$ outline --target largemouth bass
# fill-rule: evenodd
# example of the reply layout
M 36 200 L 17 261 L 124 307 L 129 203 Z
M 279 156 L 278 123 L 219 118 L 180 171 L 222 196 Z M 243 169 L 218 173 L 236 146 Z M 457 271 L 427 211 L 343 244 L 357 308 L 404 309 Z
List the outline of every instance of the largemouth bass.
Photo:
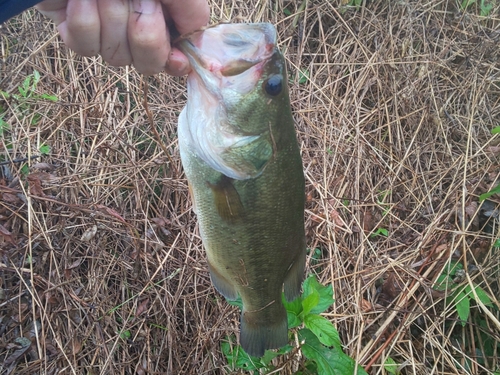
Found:
M 270 23 L 255 24 L 223 24 L 195 34 L 179 43 L 179 47 L 188 57 L 193 69 L 188 78 L 188 101 L 180 116 L 178 132 L 182 163 L 189 182 L 202 240 L 207 253 L 208 266 L 212 282 L 216 289 L 229 300 L 242 299 L 240 344 L 249 355 L 262 356 L 265 350 L 286 345 L 288 341 L 287 315 L 281 297 L 284 288 L 285 297 L 289 302 L 299 294 L 305 266 L 304 197 L 304 175 L 291 112 L 284 59 L 276 46 L 276 30 Z

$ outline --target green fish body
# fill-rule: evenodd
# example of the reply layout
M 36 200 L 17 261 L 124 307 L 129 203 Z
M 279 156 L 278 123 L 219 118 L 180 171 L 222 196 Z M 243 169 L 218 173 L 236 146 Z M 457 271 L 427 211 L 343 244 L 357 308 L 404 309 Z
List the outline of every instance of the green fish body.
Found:
M 202 240 L 206 250 L 211 280 L 217 290 L 229 300 L 236 300 L 239 294 L 243 302 L 240 343 L 249 355 L 262 356 L 265 350 L 286 345 L 288 341 L 287 315 L 281 299 L 283 286 L 286 299 L 290 301 L 299 295 L 305 264 L 304 199 L 304 175 L 291 112 L 284 59 L 276 47 L 276 33 L 272 24 L 224 24 L 205 30 L 180 43 L 180 47 L 190 60 L 193 69 L 188 78 L 188 101 L 179 118 L 179 142 L 183 166 L 189 182 Z

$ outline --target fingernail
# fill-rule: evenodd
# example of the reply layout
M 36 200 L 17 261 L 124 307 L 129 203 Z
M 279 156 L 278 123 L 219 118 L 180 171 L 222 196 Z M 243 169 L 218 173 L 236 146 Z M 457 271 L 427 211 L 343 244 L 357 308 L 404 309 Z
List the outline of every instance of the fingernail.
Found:
M 174 54 L 171 54 L 166 66 L 165 71 L 170 74 L 176 76 L 181 76 L 189 73 L 190 69 L 190 67 L 188 63 L 185 59 L 180 58 Z
M 155 12 L 157 8 L 158 4 L 158 0 L 133 0 L 134 11 L 141 14 L 151 14 Z

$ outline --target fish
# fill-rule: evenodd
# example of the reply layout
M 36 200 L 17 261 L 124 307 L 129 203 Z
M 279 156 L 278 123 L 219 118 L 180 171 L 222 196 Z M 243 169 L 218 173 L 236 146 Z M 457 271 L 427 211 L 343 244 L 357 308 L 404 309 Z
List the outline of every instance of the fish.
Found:
M 229 301 L 241 297 L 240 344 L 249 355 L 261 357 L 267 349 L 280 348 L 288 343 L 287 313 L 282 300 L 283 291 L 287 301 L 292 301 L 299 295 L 306 262 L 306 242 L 304 226 L 305 186 L 302 162 L 291 110 L 285 61 L 277 46 L 276 28 L 270 23 L 221 24 L 193 34 L 179 43 L 180 50 L 188 57 L 192 70 L 187 79 L 187 104 L 178 117 L 178 137 L 181 160 L 188 183 L 203 245 L 206 251 L 211 283 Z

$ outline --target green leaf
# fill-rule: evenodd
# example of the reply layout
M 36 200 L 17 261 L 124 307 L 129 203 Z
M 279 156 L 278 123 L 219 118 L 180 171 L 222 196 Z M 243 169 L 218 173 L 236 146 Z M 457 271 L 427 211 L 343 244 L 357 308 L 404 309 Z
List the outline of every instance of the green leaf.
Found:
M 369 236 L 372 237 L 372 238 L 380 235 L 387 237 L 389 233 L 387 229 L 385 228 L 376 228 L 378 229 Z
M 496 194 L 500 193 L 500 184 L 497 185 L 497 186 L 488 192 L 484 193 L 479 196 L 479 201 L 483 201 L 488 198 L 495 194 Z
M 493 135 L 496 134 L 500 133 L 500 126 L 498 126 L 494 128 L 491 130 L 491 132 Z M 0 93 L 1 95 L 1 91 Z
M 493 305 L 488 295 L 481 287 L 476 285 L 474 289 L 478 298 L 485 306 L 492 307 Z M 475 296 L 470 285 L 467 285 L 464 291 L 467 295 L 469 297 L 475 300 L 476 300 Z
M 463 0 L 461 4 L 462 11 L 463 10 L 464 10 L 468 8 L 468 7 L 472 5 L 477 1 L 475 0 Z
M 282 293 L 282 301 L 284 306 L 287 311 L 288 328 L 294 328 L 298 326 L 302 323 L 301 319 L 299 317 L 302 310 L 302 301 L 301 297 L 298 297 L 289 303 Z
M 130 331 L 129 330 L 125 330 L 120 333 L 120 337 L 125 340 L 131 338 L 131 336 L 132 336 Z
M 291 15 L 291 11 L 289 9 L 285 8 L 283 11 L 283 12 L 286 16 L 290 16 Z
M 455 304 L 455 308 L 461 321 L 462 326 L 465 326 L 469 317 L 470 313 L 470 300 L 466 293 L 462 291 L 456 291 L 452 296 L 452 304 Z
M 300 315 L 298 315 L 293 312 L 287 311 L 287 315 L 288 329 L 294 328 L 299 326 L 302 324 L 302 320 L 300 319 Z
M 315 361 L 318 367 L 318 374 L 325 375 L 339 375 L 354 374 L 356 364 L 354 360 L 345 354 L 338 348 L 330 349 L 321 344 L 317 337 L 309 329 L 303 329 L 298 332 L 300 342 L 305 342 L 301 347 L 302 352 L 306 358 Z M 358 368 L 357 375 L 368 375 L 359 365 Z
M 333 288 L 331 284 L 325 286 L 319 283 L 316 279 L 314 275 L 312 275 L 305 280 L 303 284 L 303 298 L 311 293 L 314 289 L 319 293 L 320 299 L 318 303 L 309 313 L 315 314 L 319 314 L 325 311 L 334 303 L 333 294 Z
M 39 149 L 40 153 L 44 155 L 48 155 L 49 154 L 51 150 L 50 146 L 43 144 L 42 144 Z
M 333 325 L 329 320 L 322 316 L 313 314 L 310 314 L 305 316 L 304 320 L 305 326 L 313 332 L 322 344 L 326 346 L 331 347 L 341 348 L 341 344 L 339 335 L 337 331 Z
M 305 84 L 309 80 L 310 74 L 309 70 L 305 69 L 306 70 L 299 70 L 299 81 L 298 79 L 299 84 Z
M 485 0 L 481 0 L 480 10 L 481 8 L 480 15 L 484 17 L 485 17 L 489 16 L 494 5 L 493 0 L 490 2 L 486 2 Z
M 29 168 L 27 164 L 26 164 L 21 167 L 20 171 L 22 175 L 28 175 L 29 173 Z
M 58 100 L 58 97 L 55 95 L 46 94 L 42 94 L 41 96 L 40 94 L 40 98 L 48 100 L 55 102 L 59 101 Z
M 302 310 L 302 301 L 301 297 L 298 297 L 293 300 L 294 301 L 288 302 L 284 296 L 284 294 L 282 294 L 282 301 L 287 311 L 287 312 L 291 312 L 296 314 L 297 316 Z
M 36 88 L 37 85 L 40 80 L 40 73 L 36 70 L 34 70 L 33 73 L 33 88 Z
M 3 132 L 10 129 L 10 127 L 8 123 L 4 121 L 2 117 L 0 117 L 0 136 L 3 135 Z
M 230 366 L 234 369 L 239 368 L 247 371 L 251 371 L 266 367 L 259 358 L 250 356 L 238 345 L 232 346 L 228 341 L 221 343 L 221 349 L 227 360 Z
M 296 372 L 294 375 L 317 375 L 318 373 L 318 367 L 315 361 L 311 360 L 306 360 L 304 364 L 304 368 L 305 372 L 301 371 Z
M 451 277 L 445 274 L 441 274 L 436 280 L 435 285 L 434 283 L 433 289 L 440 291 L 443 291 L 448 289 L 452 286 L 454 285 L 453 280 Z
M 493 245 L 493 247 L 498 247 L 496 248 L 500 247 L 500 238 L 498 238 Z
M 268 350 L 265 351 L 264 355 L 261 359 L 260 357 L 260 362 L 265 366 L 267 367 L 273 359 L 281 355 L 287 354 L 288 353 L 293 350 L 294 346 L 288 344 L 276 351 Z
M 302 300 L 302 306 L 303 310 L 301 316 L 305 316 L 310 313 L 313 308 L 317 306 L 320 300 L 320 296 L 318 291 L 317 290 L 313 290 L 309 295 Z
M 20 93 L 22 96 L 22 97 L 26 98 L 27 94 L 27 90 L 24 88 L 20 86 L 19 85 L 18 89 Z
M 391 357 L 387 357 L 386 361 L 384 363 L 384 369 L 391 374 L 395 375 L 399 375 L 398 366 L 396 363 Z
M 279 353 L 270 350 L 266 350 L 260 361 L 262 364 L 267 366 L 273 359 L 280 355 Z
M 455 275 L 458 270 L 463 270 L 463 265 L 461 262 L 455 261 L 451 261 L 445 269 L 445 271 L 448 275 L 452 276 L 456 276 Z

